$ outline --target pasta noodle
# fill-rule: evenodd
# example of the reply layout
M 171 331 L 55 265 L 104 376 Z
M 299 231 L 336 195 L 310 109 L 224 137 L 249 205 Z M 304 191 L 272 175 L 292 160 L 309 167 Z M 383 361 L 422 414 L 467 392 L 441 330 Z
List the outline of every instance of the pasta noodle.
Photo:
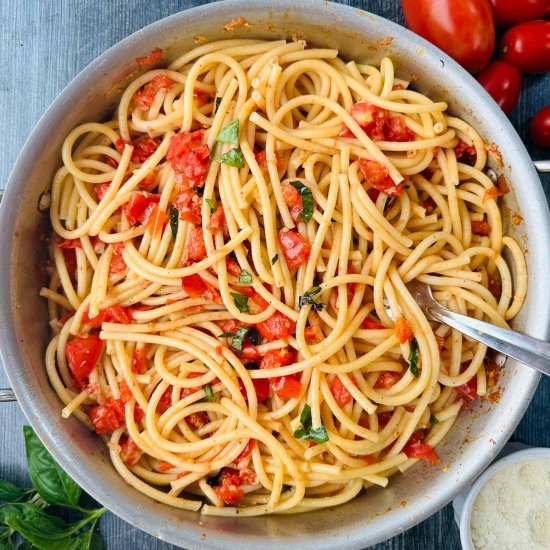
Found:
M 63 405 L 62 416 L 74 415 L 106 440 L 115 467 L 127 483 L 160 502 L 206 514 L 247 516 L 308 511 L 345 502 L 372 485 L 387 486 L 389 475 L 425 459 L 436 465 L 440 459 L 433 447 L 444 438 L 465 403 L 477 396 L 491 396 L 497 374 L 484 346 L 426 318 L 406 286 L 413 278 L 432 285 L 436 299 L 456 311 L 503 326 L 519 311 L 526 292 L 526 266 L 520 246 L 504 232 L 496 197 L 507 191 L 502 177 L 496 184 L 483 172 L 487 159 L 484 143 L 472 127 L 447 113 L 447 105 L 422 95 L 397 78 L 391 60 L 383 59 L 379 67 L 341 59 L 335 50 L 307 48 L 303 41 L 226 40 L 203 45 L 182 55 L 167 68 L 147 71 L 126 87 L 112 121 L 82 124 L 70 133 L 62 148 L 63 165 L 54 177 L 51 194 L 50 284 L 40 292 L 47 299 L 53 338 L 45 356 L 48 376 Z M 501 254 L 506 247 L 513 258 L 516 281 Z

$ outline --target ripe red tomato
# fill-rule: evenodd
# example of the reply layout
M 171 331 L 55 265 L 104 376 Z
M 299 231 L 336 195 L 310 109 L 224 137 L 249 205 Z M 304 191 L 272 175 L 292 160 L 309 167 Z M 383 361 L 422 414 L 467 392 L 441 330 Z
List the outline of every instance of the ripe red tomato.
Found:
M 310 245 L 302 235 L 295 231 L 289 230 L 287 231 L 280 231 L 278 235 L 278 240 L 285 257 L 287 264 L 290 269 L 296 269 L 308 259 L 311 251 Z
M 530 125 L 530 133 L 532 141 L 541 147 L 550 148 L 550 104 L 537 113 L 531 120 Z
M 488 62 L 492 54 L 495 43 L 495 32 L 492 8 L 489 0 L 402 0 L 403 13 L 409 28 L 443 50 L 465 68 L 474 73 L 482 69 Z
M 91 335 L 88 337 L 76 337 L 66 343 L 65 350 L 70 370 L 76 380 L 83 380 L 87 379 L 91 372 L 98 362 L 101 355 L 103 345 L 101 340 L 98 335 Z
M 281 313 L 277 311 L 269 318 L 267 320 L 257 324 L 256 327 L 261 336 L 262 336 L 271 342 L 277 339 L 286 339 L 296 331 L 296 323 Z
M 300 382 L 294 379 L 289 376 L 285 376 L 281 377 L 276 377 L 271 379 L 271 384 L 275 394 L 282 399 L 296 398 L 300 397 L 302 386 Z
M 330 386 L 330 390 L 338 405 L 341 408 L 351 401 L 352 397 L 349 391 L 344 385 L 341 380 L 339 376 L 335 376 Z
M 493 61 L 486 66 L 483 70 L 475 76 L 478 81 L 498 104 L 507 115 L 514 107 L 519 97 L 522 81 L 521 72 L 514 66 L 503 61 Z
M 386 167 L 382 164 L 376 161 L 360 158 L 358 161 L 359 167 L 367 182 L 376 190 L 384 193 L 390 196 L 399 196 L 402 192 L 406 183 L 405 179 L 396 184 L 391 178 Z
M 503 35 L 498 48 L 501 58 L 505 61 L 515 66 L 523 72 L 537 73 L 540 72 L 550 71 L 550 21 L 529 21 L 517 25 L 511 28 Z
M 510 26 L 521 22 L 542 19 L 550 13 L 550 0 L 491 0 L 495 22 L 497 26 Z

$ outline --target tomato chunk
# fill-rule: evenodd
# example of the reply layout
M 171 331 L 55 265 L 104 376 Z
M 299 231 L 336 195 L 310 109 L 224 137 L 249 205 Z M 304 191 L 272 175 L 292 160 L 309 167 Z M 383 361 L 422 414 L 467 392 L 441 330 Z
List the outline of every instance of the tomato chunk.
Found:
M 156 47 L 145 56 L 136 58 L 137 63 L 141 67 L 148 66 L 153 64 L 157 61 L 161 59 L 162 55 L 162 48 Z
M 302 387 L 302 384 L 298 381 L 294 379 L 289 376 L 278 377 L 272 378 L 271 384 L 274 391 L 281 399 L 296 398 L 300 396 Z
M 262 402 L 266 400 L 269 396 L 270 390 L 270 384 L 269 379 L 263 378 L 265 379 L 253 379 L 252 381 L 254 388 L 256 392 L 256 397 L 258 402 Z M 248 395 L 245 387 L 241 379 L 239 377 L 239 385 L 241 393 L 246 400 L 248 400 Z
M 135 466 L 139 461 L 143 453 L 139 447 L 134 441 L 131 437 L 127 436 L 120 439 L 119 443 L 121 447 L 120 453 L 119 455 L 122 461 L 128 466 Z
M 266 154 L 265 150 L 257 151 L 256 149 L 255 154 L 255 158 L 262 171 L 267 172 L 268 170 Z M 281 158 L 276 151 L 274 153 L 276 161 L 276 167 L 278 172 L 284 169 L 284 162 Z
M 403 344 L 412 336 L 412 329 L 409 322 L 402 317 L 398 317 L 395 322 L 395 331 L 400 343 Z
M 210 152 L 208 145 L 202 143 L 203 135 L 203 130 L 199 130 L 194 132 L 185 132 L 172 136 L 170 140 L 170 145 L 166 157 L 176 175 L 176 182 L 187 187 L 203 187 L 206 175 Z
M 420 431 L 416 431 L 411 437 L 402 450 L 407 456 L 409 458 L 426 458 L 431 464 L 435 464 L 439 462 L 440 458 L 434 450 L 432 446 L 428 444 L 422 443 L 424 436 L 424 432 Z
M 390 388 L 401 379 L 401 375 L 399 373 L 388 371 L 382 371 L 379 375 L 374 387 L 377 388 L 389 389 Z
M 400 196 L 406 183 L 406 179 L 396 184 L 389 175 L 388 169 L 382 164 L 378 162 L 361 158 L 358 161 L 359 167 L 363 174 L 367 183 L 371 185 L 373 188 L 390 196 Z
M 271 342 L 277 339 L 286 339 L 296 331 L 296 323 L 286 316 L 278 311 L 276 311 L 272 316 L 265 321 L 257 324 L 256 327 L 261 336 L 262 336 Z
M 211 216 L 209 224 L 207 225 L 207 229 L 213 233 L 222 228 L 222 232 L 226 235 L 228 234 L 228 230 L 225 218 L 224 208 L 219 204 L 214 212 Z
M 458 145 L 454 149 L 455 154 L 458 161 L 462 163 L 467 165 L 474 166 L 477 158 L 477 154 L 474 146 L 472 145 L 469 146 L 467 143 L 460 139 Z
M 124 307 L 119 305 L 115 305 L 100 311 L 98 315 L 92 318 L 89 318 L 87 309 L 82 318 L 82 322 L 94 328 L 100 328 L 104 322 L 109 322 L 123 324 L 127 324 L 131 323 L 133 316 L 131 307 Z
M 366 317 L 361 324 L 361 327 L 368 330 L 379 330 L 387 328 L 378 320 L 368 317 Z
M 221 499 L 228 504 L 234 504 L 240 501 L 244 495 L 244 490 L 241 489 L 242 481 L 237 470 L 230 468 L 224 468 L 220 477 L 220 485 L 215 487 L 214 490 L 220 499 Z
M 200 224 L 202 220 L 201 211 L 201 198 L 194 192 L 190 189 L 184 189 L 174 200 L 173 204 L 179 210 L 179 219 L 195 224 Z
M 116 429 L 120 426 L 125 417 L 123 404 L 120 400 L 108 399 L 104 405 L 94 406 L 89 410 L 89 414 L 96 433 L 103 434 L 114 431 Z
M 332 381 L 330 385 L 330 390 L 338 405 L 341 408 L 351 401 L 352 396 L 341 380 L 339 376 L 335 376 Z
M 87 337 L 80 337 L 78 336 L 67 342 L 65 349 L 65 353 L 67 358 L 70 371 L 77 382 L 87 380 L 91 372 L 98 362 L 101 355 L 103 345 L 101 340 L 98 335 L 91 335 Z
M 202 295 L 206 292 L 208 287 L 201 277 L 197 273 L 189 276 L 182 278 L 182 287 L 189 297 L 198 297 Z
M 286 348 L 281 349 L 268 351 L 264 356 L 261 361 L 260 366 L 261 369 L 275 368 L 289 365 L 294 362 L 294 355 Z
M 144 85 L 134 98 L 134 104 L 140 111 L 147 111 L 152 105 L 156 95 L 160 91 L 166 91 L 174 84 L 173 80 L 166 76 L 161 75 L 152 79 L 151 81 Z
M 309 258 L 311 251 L 310 245 L 302 235 L 295 231 L 289 230 L 287 231 L 280 231 L 278 235 L 278 239 L 282 250 L 286 260 L 287 264 L 290 269 L 296 269 L 302 265 Z
M 56 247 L 60 249 L 69 249 L 82 248 L 82 244 L 79 238 L 77 239 L 65 239 L 61 241 L 56 244 Z
M 122 209 L 126 217 L 128 222 L 131 226 L 136 225 L 138 221 L 142 223 L 145 223 L 151 212 L 149 208 L 153 204 L 158 203 L 160 199 L 160 195 L 152 194 L 144 191 L 142 192 L 132 192 L 129 201 L 123 205 Z
M 479 221 L 472 221 L 471 223 L 472 233 L 482 236 L 486 236 L 490 235 L 491 231 L 491 227 L 487 220 L 483 220 Z
M 255 446 L 256 440 L 251 438 L 252 439 L 249 439 L 246 445 L 243 450 L 237 458 L 236 461 L 246 458 L 251 455 L 252 452 Z
M 158 236 L 162 233 L 164 226 L 168 220 L 168 215 L 155 204 L 152 204 L 148 209 L 145 214 L 143 224 L 145 225 L 146 229 L 153 237 Z
M 146 345 L 138 343 L 134 351 L 131 368 L 132 372 L 139 373 L 144 373 L 147 369 L 147 357 L 148 349 Z
M 302 213 L 303 207 L 302 198 L 298 190 L 291 185 L 286 182 L 282 187 L 283 197 L 286 203 L 290 208 L 290 213 L 293 220 L 297 223 L 300 221 L 298 216 Z
M 185 247 L 184 256 L 187 260 L 192 262 L 202 260 L 206 255 L 206 250 L 203 236 L 202 227 L 194 227 L 190 229 L 187 239 Z
M 463 401 L 468 402 L 473 401 L 477 396 L 477 376 L 474 376 L 471 380 L 464 384 L 460 386 L 454 388 L 454 390 L 460 397 Z

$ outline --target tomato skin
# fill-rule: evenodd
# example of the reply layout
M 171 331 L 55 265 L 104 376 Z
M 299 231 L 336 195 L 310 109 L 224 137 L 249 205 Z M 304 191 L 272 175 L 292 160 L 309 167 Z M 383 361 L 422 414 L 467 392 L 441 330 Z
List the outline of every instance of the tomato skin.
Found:
M 134 149 L 131 157 L 131 161 L 135 163 L 142 163 L 146 161 L 157 149 L 160 142 L 160 138 L 151 138 L 147 136 L 142 138 L 141 138 L 134 143 Z
M 145 56 L 136 58 L 136 61 L 140 67 L 140 68 L 154 64 L 157 61 L 161 59 L 162 55 L 162 48 L 156 47 Z
M 203 187 L 208 165 L 210 151 L 208 145 L 201 142 L 204 134 L 203 130 L 199 130 L 194 132 L 185 132 L 175 135 L 170 138 L 170 145 L 166 155 L 166 159 L 173 169 L 176 175 L 175 179 L 177 183 L 186 187 Z
M 132 226 L 138 222 L 145 223 L 151 212 L 150 207 L 156 203 L 158 203 L 160 199 L 160 195 L 155 194 L 151 194 L 147 192 L 132 192 L 130 196 L 130 200 L 122 206 L 123 211 L 126 216 L 128 223 Z
M 481 236 L 486 236 L 490 235 L 491 231 L 491 227 L 487 220 L 480 221 L 471 221 L 472 233 Z
M 531 120 L 529 128 L 530 130 L 530 135 L 533 142 L 541 147 L 550 148 L 550 104 L 537 113 Z
M 477 153 L 473 145 L 470 146 L 460 139 L 458 145 L 454 149 L 455 154 L 458 161 L 471 166 L 474 166 L 477 159 Z M 435 208 L 435 202 L 434 205 Z
M 510 113 L 517 102 L 520 94 L 522 79 L 521 72 L 514 66 L 506 62 L 497 60 L 490 63 L 481 71 L 475 76 L 478 81 L 497 103 L 506 114 Z
M 405 319 L 401 317 L 398 317 L 395 322 L 395 328 L 396 334 L 400 343 L 403 344 L 412 336 L 413 332 L 409 322 Z
M 119 441 L 121 448 L 119 455 L 124 464 L 128 466 L 134 466 L 138 463 L 142 456 L 142 452 L 138 445 L 134 441 L 131 437 L 127 436 Z
M 388 389 L 390 388 L 401 379 L 401 375 L 399 373 L 388 371 L 382 371 L 379 375 L 375 384 L 374 388 L 380 389 L 378 388 Z
M 425 434 L 421 431 L 418 431 L 412 434 L 407 444 L 403 447 L 402 452 L 406 454 L 408 458 L 426 458 L 432 465 L 439 462 L 440 458 L 434 450 L 432 446 L 428 444 L 422 443 Z
M 208 287 L 201 277 L 197 273 L 189 276 L 182 278 L 182 289 L 186 292 L 188 296 L 192 298 L 201 296 L 206 292 Z
M 236 461 L 246 458 L 251 455 L 252 452 L 255 446 L 256 439 L 249 439 L 246 445 L 240 455 L 237 457 Z
M 85 310 L 82 319 L 82 323 L 90 326 L 93 328 L 100 328 L 104 322 L 108 322 L 124 324 L 129 324 L 132 320 L 132 307 L 124 307 L 119 305 L 115 305 L 104 310 L 100 310 L 99 314 L 91 319 L 89 318 L 88 309 Z
M 546 0 L 491 0 L 495 22 L 497 26 L 507 26 L 514 25 L 521 22 L 542 19 L 546 17 L 550 12 L 550 2 Z
M 278 239 L 282 250 L 286 260 L 287 264 L 290 269 L 296 269 L 302 265 L 309 258 L 311 250 L 310 245 L 302 235 L 295 231 L 289 230 L 287 231 L 280 231 L 278 235 Z
M 255 153 L 254 151 L 256 161 L 260 167 L 260 169 L 264 172 L 268 171 L 266 151 L 264 150 L 259 151 L 255 149 Z M 285 165 L 284 161 L 281 158 L 276 151 L 274 153 L 277 171 L 279 172 L 284 169 Z
M 380 321 L 372 319 L 368 317 L 366 317 L 361 324 L 361 327 L 368 330 L 379 330 L 387 328 L 380 322 Z
M 221 229 L 224 235 L 228 235 L 229 233 L 225 217 L 224 208 L 220 205 L 218 205 L 213 213 L 207 226 L 207 228 L 211 233 L 215 233 L 217 230 Z
M 120 400 L 108 399 L 104 405 L 94 406 L 89 410 L 89 414 L 96 433 L 100 435 L 113 431 L 118 428 L 125 417 L 124 406 Z
M 191 262 L 198 261 L 202 260 L 206 255 L 206 250 L 203 236 L 203 232 L 201 227 L 194 227 L 190 229 L 190 230 L 188 235 L 184 253 Z
M 161 75 L 154 78 L 140 89 L 134 98 L 134 103 L 139 110 L 146 111 L 150 108 L 155 98 L 157 92 L 162 90 L 165 91 L 169 89 L 175 82 L 169 78 L 163 75 Z
M 300 222 L 299 217 L 303 209 L 303 205 L 301 196 L 297 189 L 295 189 L 291 184 L 285 183 L 282 187 L 282 192 L 285 202 L 289 207 L 290 212 L 292 219 L 296 223 Z
M 257 324 L 256 327 L 259 333 L 270 342 L 279 339 L 286 339 L 296 331 L 296 323 L 281 313 L 277 311 L 269 318 L 267 320 Z
M 341 380 L 339 376 L 335 376 L 330 386 L 330 390 L 338 405 L 341 408 L 351 401 L 352 397 L 350 393 Z
M 444 51 L 467 70 L 474 72 L 481 70 L 489 61 L 495 45 L 495 31 L 492 8 L 489 0 L 402 0 L 403 14 L 408 27 Z
M 473 401 L 477 396 L 477 377 L 475 376 L 468 382 L 460 386 L 454 388 L 455 392 L 459 395 L 461 399 L 467 402 Z
M 240 479 L 238 471 L 231 468 L 224 468 L 220 477 L 221 484 L 213 489 L 221 500 L 228 504 L 235 504 L 243 498 L 244 492 L 240 487 L 242 480 Z
M 91 335 L 87 337 L 76 337 L 66 343 L 65 350 L 70 370 L 74 377 L 78 381 L 82 381 L 86 380 L 97 363 L 101 355 L 103 344 L 98 335 Z
M 509 29 L 503 36 L 499 44 L 498 50 L 502 59 L 507 62 L 515 66 L 523 72 L 532 73 L 536 73 L 550 71 L 550 21 L 539 20 L 521 23 Z
M 262 379 L 253 379 L 252 382 L 256 392 L 256 397 L 258 402 L 262 402 L 266 400 L 269 396 L 270 390 L 270 384 L 269 379 L 264 378 Z M 244 398 L 248 402 L 248 397 L 245 386 L 239 377 L 239 387 Z

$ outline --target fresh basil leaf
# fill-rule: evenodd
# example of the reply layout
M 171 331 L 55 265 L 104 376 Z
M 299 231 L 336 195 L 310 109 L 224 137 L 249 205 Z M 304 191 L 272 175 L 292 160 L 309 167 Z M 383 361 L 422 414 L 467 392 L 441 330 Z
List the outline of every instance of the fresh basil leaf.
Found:
M 77 535 L 74 535 L 66 541 L 63 550 L 103 550 L 103 542 L 96 529 L 96 524 L 98 520 L 96 519 L 88 530 L 82 532 Z
M 292 485 L 284 484 L 283 483 L 281 492 L 284 493 L 289 491 L 293 489 L 293 487 Z
M 321 311 L 325 306 L 325 304 L 323 303 L 319 303 L 314 302 L 312 305 L 311 309 L 314 311 Z
M 438 418 L 435 415 L 431 414 L 429 420 L 430 424 L 433 425 L 438 424 L 439 422 Z
M 46 516 L 39 521 L 36 519 L 32 520 L 28 520 L 16 517 L 10 517 L 6 518 L 6 524 L 32 543 L 33 545 L 45 550 L 51 549 L 60 550 L 65 548 L 65 544 L 60 544 L 60 541 L 65 541 L 74 532 L 74 528 L 70 526 L 66 528 L 59 528 L 54 523 L 49 521 L 47 518 L 52 516 Z
M 233 298 L 234 303 L 237 308 L 238 308 L 240 312 L 245 313 L 250 311 L 248 304 L 248 296 L 237 293 L 232 292 L 230 293 Z
M 237 148 L 233 148 L 228 151 L 217 158 L 217 161 L 225 164 L 232 167 L 242 168 L 244 165 L 244 158 L 242 152 Z
M 274 265 L 278 260 L 278 254 L 275 254 L 271 260 L 271 265 Z
M 419 353 L 419 345 L 415 337 L 411 342 L 409 358 L 408 359 L 410 365 L 409 368 L 412 374 L 418 379 L 420 372 L 418 365 Z
M 216 139 L 217 142 L 232 144 L 238 144 L 239 126 L 239 120 L 234 118 L 229 124 L 222 128 Z
M 252 344 L 252 345 L 257 346 L 259 345 L 260 337 L 258 330 L 254 327 L 252 327 L 248 332 L 248 336 Z
M 216 401 L 216 398 L 211 385 L 210 384 L 206 384 L 203 388 L 203 389 L 205 393 L 205 397 L 206 401 Z
M 172 203 L 169 210 L 169 221 L 172 235 L 174 240 L 176 239 L 178 229 L 179 221 L 179 211 L 176 206 Z
M 7 517 L 15 517 L 33 522 L 41 522 L 43 517 L 46 516 L 50 522 L 54 523 L 56 527 L 61 529 L 65 527 L 66 525 L 65 521 L 61 518 L 49 515 L 36 505 L 30 502 L 26 502 L 22 503 L 13 503 L 5 504 L 0 506 L 0 523 L 6 524 Z
M 214 475 L 208 478 L 207 478 L 206 482 L 209 486 L 214 487 L 219 486 L 220 482 L 220 477 L 222 473 L 223 469 L 220 469 L 217 474 Z
M 13 533 L 14 534 L 12 529 L 8 527 L 8 531 L 9 535 L 7 535 L 2 539 L 0 541 L 0 550 L 17 550 L 22 547 L 22 545 L 16 546 L 12 538 Z
M 307 404 L 305 404 L 302 410 L 300 417 L 300 421 L 303 426 L 307 425 L 311 425 L 311 407 Z
M 24 434 L 28 467 L 32 482 L 37 491 L 44 500 L 50 504 L 73 508 L 77 507 L 82 490 L 63 470 L 55 461 L 51 455 L 43 445 L 30 426 L 24 426 Z
M 22 499 L 28 492 L 21 489 L 12 483 L 8 481 L 4 480 L 0 480 L 0 501 L 11 502 L 16 502 Z
M 313 197 L 312 193 L 302 182 L 298 181 L 293 181 L 289 183 L 293 187 L 300 193 L 302 201 L 302 211 L 297 218 L 307 223 L 312 217 L 314 208 Z
M 318 294 L 319 294 L 321 290 L 321 286 L 314 286 L 303 295 L 299 296 L 298 304 L 299 306 L 300 307 L 307 304 L 313 304 L 314 302 L 314 297 Z
M 244 270 L 243 269 L 239 277 L 239 283 L 244 284 L 252 284 L 252 276 L 248 271 Z
M 209 207 L 211 215 L 212 214 L 213 214 L 216 208 L 215 203 L 212 199 L 207 198 L 205 199 Z
M 31 550 L 36 547 L 33 546 L 31 542 L 27 540 L 23 540 L 17 547 L 17 550 Z
M 305 404 L 300 417 L 301 426 L 294 432 L 294 438 L 313 441 L 319 444 L 327 442 L 329 439 L 325 428 L 323 424 L 317 428 L 312 428 L 311 409 L 309 405 Z
M 242 326 L 237 329 L 236 335 L 232 338 L 231 342 L 231 346 L 237 351 L 242 352 L 243 345 L 243 341 L 245 337 L 249 330 L 249 326 Z
M 218 338 L 223 338 L 234 337 L 235 335 L 235 333 L 231 332 L 225 332 L 219 335 L 218 334 Z
M 213 160 L 216 154 L 217 149 L 218 145 L 217 143 L 214 143 L 211 150 L 210 151 L 209 156 L 209 160 Z

